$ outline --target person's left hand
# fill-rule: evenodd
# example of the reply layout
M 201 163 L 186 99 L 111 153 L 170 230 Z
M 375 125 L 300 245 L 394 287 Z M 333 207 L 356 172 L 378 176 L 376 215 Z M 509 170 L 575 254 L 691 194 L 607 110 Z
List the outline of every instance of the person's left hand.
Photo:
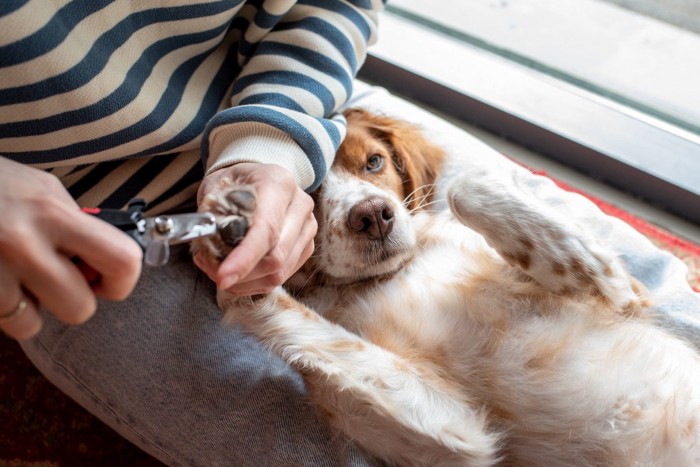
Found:
M 220 265 L 211 264 L 200 254 L 194 257 L 195 263 L 221 288 L 240 296 L 268 293 L 275 287 L 281 284 L 300 268 L 313 252 L 317 223 L 313 214 L 314 201 L 297 185 L 293 174 L 283 167 L 272 164 L 252 163 L 241 163 L 221 169 L 204 178 L 197 197 L 200 201 L 211 191 L 217 188 L 222 177 L 227 177 L 255 187 L 257 208 L 247 234 L 241 242 Z

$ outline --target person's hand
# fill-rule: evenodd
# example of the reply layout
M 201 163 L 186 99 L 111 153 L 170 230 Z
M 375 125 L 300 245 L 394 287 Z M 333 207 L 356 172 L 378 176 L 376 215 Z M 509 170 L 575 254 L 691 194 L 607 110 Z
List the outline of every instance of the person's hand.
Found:
M 221 177 L 227 177 L 255 187 L 257 208 L 246 236 L 219 266 L 207 262 L 202 255 L 194 256 L 195 263 L 221 288 L 240 296 L 268 293 L 275 287 L 287 280 L 312 255 L 317 225 L 313 212 L 313 200 L 296 184 L 293 174 L 284 168 L 273 164 L 251 163 L 240 163 L 212 173 L 203 180 L 198 197 L 201 201 L 207 193 L 218 188 Z
M 126 298 L 137 282 L 141 268 L 141 249 L 130 237 L 109 224 L 82 212 L 57 178 L 47 173 L 0 157 L 0 211 L 3 217 L 0 227 L 0 328 L 9 336 L 18 339 L 26 339 L 36 334 L 42 325 L 38 309 L 40 304 L 63 321 L 73 324 L 82 323 L 94 314 L 96 307 L 96 296 L 117 301 Z M 90 285 L 72 260 L 76 256 L 101 276 L 99 282 Z

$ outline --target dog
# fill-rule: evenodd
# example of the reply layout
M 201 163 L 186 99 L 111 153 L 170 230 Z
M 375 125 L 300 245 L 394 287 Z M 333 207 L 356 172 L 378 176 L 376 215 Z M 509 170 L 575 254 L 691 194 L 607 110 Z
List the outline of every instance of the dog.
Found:
M 492 169 L 467 166 L 450 184 L 447 196 L 449 210 L 431 210 L 434 184 L 445 156 L 414 125 L 359 109 L 346 110 L 347 134 L 328 176 L 314 196 L 319 227 L 313 257 L 283 286 L 264 296 L 236 297 L 221 289 L 217 296 L 228 323 L 238 323 L 302 374 L 312 400 L 329 423 L 375 458 L 392 465 L 700 466 L 700 357 L 689 345 L 656 327 L 644 287 L 629 276 L 618 259 L 565 216 L 518 188 L 517 175 L 494 173 Z M 252 218 L 254 190 L 235 181 L 225 181 L 220 191 L 204 200 L 219 219 L 235 213 Z M 195 247 L 219 260 L 227 254 L 225 242 L 204 240 Z

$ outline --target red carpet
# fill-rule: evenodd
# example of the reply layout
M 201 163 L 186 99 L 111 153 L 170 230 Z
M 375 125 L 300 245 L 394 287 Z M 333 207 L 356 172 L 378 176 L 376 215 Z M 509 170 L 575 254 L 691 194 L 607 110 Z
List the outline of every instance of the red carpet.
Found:
M 89 414 L 47 382 L 32 366 L 21 351 L 16 342 L 0 335 L 0 466 L 24 467 L 63 466 L 69 467 L 92 466 L 125 466 L 148 467 L 162 465 L 126 441 Z M 614 206 L 582 193 L 597 204 L 602 210 L 629 223 L 661 248 L 671 252 L 685 261 L 690 269 L 689 281 L 695 290 L 700 291 L 700 247 L 667 232 Z M 564 184 L 560 184 L 565 190 L 578 191 Z

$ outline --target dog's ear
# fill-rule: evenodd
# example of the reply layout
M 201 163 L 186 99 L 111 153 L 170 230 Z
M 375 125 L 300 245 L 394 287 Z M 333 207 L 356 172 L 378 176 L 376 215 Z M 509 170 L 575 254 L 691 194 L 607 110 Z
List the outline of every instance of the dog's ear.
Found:
M 439 170 L 445 156 L 442 150 L 428 141 L 419 128 L 405 123 L 394 126 L 388 139 L 393 151 L 393 161 L 402 178 L 404 189 L 405 202 L 410 209 L 415 209 L 424 205 L 429 206 L 435 194 L 435 185 Z
M 356 119 L 366 125 L 369 131 L 386 144 L 392 154 L 393 163 L 402 179 L 402 188 L 406 205 L 412 210 L 428 204 L 432 201 L 435 192 L 435 182 L 445 155 L 441 149 L 429 142 L 418 127 L 407 122 L 384 116 L 372 114 L 362 109 L 347 109 L 344 114 L 348 120 Z

